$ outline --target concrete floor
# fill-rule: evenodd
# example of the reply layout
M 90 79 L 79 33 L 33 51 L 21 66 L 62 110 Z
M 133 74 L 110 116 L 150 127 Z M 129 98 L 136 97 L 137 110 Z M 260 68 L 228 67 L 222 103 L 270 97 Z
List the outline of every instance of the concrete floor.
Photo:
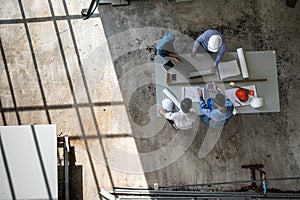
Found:
M 1 112 L 0 125 L 43 124 L 57 124 L 58 135 L 70 135 L 75 148 L 77 165 L 83 165 L 83 199 L 99 199 L 98 193 L 101 187 L 110 190 L 113 186 L 152 187 L 155 182 L 164 185 L 193 184 L 212 182 L 220 182 L 250 179 L 250 172 L 240 166 L 250 164 L 263 164 L 269 178 L 300 176 L 300 153 L 299 103 L 300 61 L 299 40 L 300 30 L 300 7 L 298 2 L 295 8 L 288 8 L 283 0 L 266 0 L 236 1 L 230 0 L 196 1 L 177 3 L 165 0 L 131 1 L 130 6 L 118 7 L 103 5 L 99 7 L 99 13 L 87 20 L 81 20 L 80 10 L 89 6 L 88 2 L 63 0 L 58 2 L 34 0 L 35 1 L 3 1 L 0 13 L 0 28 L 2 61 L 0 67 L 0 106 Z M 176 131 L 161 118 L 156 117 L 154 64 L 150 60 L 145 47 L 169 29 L 184 36 L 178 39 L 176 45 L 180 52 L 189 52 L 194 38 L 207 29 L 215 29 L 225 34 L 229 52 L 241 47 L 247 51 L 276 50 L 281 112 L 277 113 L 255 114 L 243 114 L 235 116 L 223 130 L 213 149 L 207 156 L 199 158 L 198 152 L 208 131 L 206 126 L 200 123 L 189 132 Z M 300 190 L 300 180 L 292 181 L 269 181 L 269 187 L 284 190 Z M 214 187 L 223 190 L 238 189 L 246 184 L 237 184 Z M 219 137 L 213 131 L 212 136 Z

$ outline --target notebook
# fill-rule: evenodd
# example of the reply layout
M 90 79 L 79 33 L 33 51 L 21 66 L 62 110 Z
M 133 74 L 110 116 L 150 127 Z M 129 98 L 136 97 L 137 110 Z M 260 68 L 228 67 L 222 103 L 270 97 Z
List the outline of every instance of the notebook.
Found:
M 201 89 L 203 93 L 203 97 L 205 95 L 205 91 L 204 88 L 202 88 L 198 86 L 184 86 L 186 87 L 182 87 L 182 96 L 183 100 L 185 98 L 189 98 L 193 101 L 191 102 L 200 102 L 200 98 L 198 93 L 198 89 Z
M 221 81 L 222 80 L 232 77 L 237 76 L 241 74 L 237 61 L 238 60 L 231 60 L 233 61 L 221 62 L 219 63 L 218 70 Z

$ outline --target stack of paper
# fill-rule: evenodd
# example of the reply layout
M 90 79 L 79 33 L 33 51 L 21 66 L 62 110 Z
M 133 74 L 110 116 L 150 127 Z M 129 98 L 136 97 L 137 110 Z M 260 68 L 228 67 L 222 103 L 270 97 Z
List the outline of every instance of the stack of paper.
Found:
M 227 78 L 240 75 L 240 70 L 238 66 L 237 60 L 231 60 L 233 61 L 224 62 L 220 62 L 218 67 L 220 79 L 222 79 L 222 80 Z
M 182 87 L 182 95 L 183 99 L 185 98 L 189 98 L 193 101 L 191 102 L 199 102 L 200 100 L 199 96 L 198 89 L 202 89 L 202 93 L 203 92 L 203 88 L 202 88 L 198 86 L 185 86 L 187 87 Z

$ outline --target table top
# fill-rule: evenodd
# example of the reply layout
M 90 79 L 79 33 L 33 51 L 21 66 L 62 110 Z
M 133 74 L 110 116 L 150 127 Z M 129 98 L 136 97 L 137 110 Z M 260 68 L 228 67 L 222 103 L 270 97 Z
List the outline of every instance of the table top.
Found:
M 264 104 L 261 108 L 255 109 L 249 106 L 249 105 L 237 107 L 238 113 L 255 113 L 276 112 L 280 112 L 277 71 L 276 60 L 276 55 L 275 51 L 245 51 L 244 53 L 250 78 L 243 79 L 241 75 L 229 78 L 224 80 L 220 80 L 217 74 L 210 75 L 194 78 L 189 78 L 188 74 L 195 71 L 209 69 L 215 59 L 209 54 L 198 54 L 194 57 L 191 57 L 190 54 L 183 54 L 177 55 L 184 61 L 180 62 L 175 62 L 176 66 L 167 71 L 171 74 L 176 74 L 176 78 L 177 80 L 167 84 L 166 80 L 167 72 L 162 66 L 165 61 L 162 57 L 156 55 L 155 62 L 156 64 L 155 69 L 156 91 L 156 96 L 157 104 L 160 105 L 162 100 L 167 96 L 161 91 L 165 88 L 169 89 L 180 102 L 183 98 L 182 91 L 182 87 L 187 86 L 192 86 L 197 85 L 203 88 L 207 82 L 208 83 L 215 81 L 221 90 L 230 89 L 229 82 L 234 81 L 238 85 L 242 87 L 244 86 L 255 85 L 257 94 L 257 96 L 264 98 Z M 233 60 L 238 60 L 237 53 L 235 52 L 226 52 L 223 57 L 222 62 Z M 196 111 L 199 111 L 199 103 L 193 103 L 193 106 Z

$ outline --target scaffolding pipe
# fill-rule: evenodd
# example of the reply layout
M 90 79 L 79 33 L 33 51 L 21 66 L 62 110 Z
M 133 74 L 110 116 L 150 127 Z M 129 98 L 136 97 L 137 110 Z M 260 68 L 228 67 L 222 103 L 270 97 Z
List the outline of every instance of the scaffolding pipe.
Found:
M 160 197 L 181 198 L 185 197 L 202 198 L 224 197 L 231 198 L 241 197 L 250 198 L 264 198 L 264 196 L 256 193 L 254 192 L 211 192 L 189 191 L 177 191 L 155 190 L 127 190 L 123 190 L 119 191 L 115 191 L 110 194 L 118 196 L 120 197 L 118 198 L 123 199 L 119 196 L 133 196 L 139 197 L 144 196 L 156 197 L 156 198 Z M 279 193 L 271 192 L 273 193 L 268 193 L 268 198 L 283 198 L 294 199 L 298 199 L 300 198 L 300 194 L 298 193 Z
M 233 184 L 246 183 L 250 183 L 261 182 L 261 180 L 247 180 L 245 181 L 237 181 L 219 182 L 212 183 L 196 184 L 179 185 L 163 186 L 159 186 L 159 188 L 174 188 L 191 187 L 201 187 L 205 186 L 220 185 Z M 268 178 L 267 181 L 275 181 L 292 180 L 300 180 L 300 177 L 287 177 L 285 178 Z
M 64 174 L 65 190 L 65 200 L 69 200 L 69 155 L 68 155 L 70 150 L 69 145 L 69 143 L 68 136 L 64 136 Z

